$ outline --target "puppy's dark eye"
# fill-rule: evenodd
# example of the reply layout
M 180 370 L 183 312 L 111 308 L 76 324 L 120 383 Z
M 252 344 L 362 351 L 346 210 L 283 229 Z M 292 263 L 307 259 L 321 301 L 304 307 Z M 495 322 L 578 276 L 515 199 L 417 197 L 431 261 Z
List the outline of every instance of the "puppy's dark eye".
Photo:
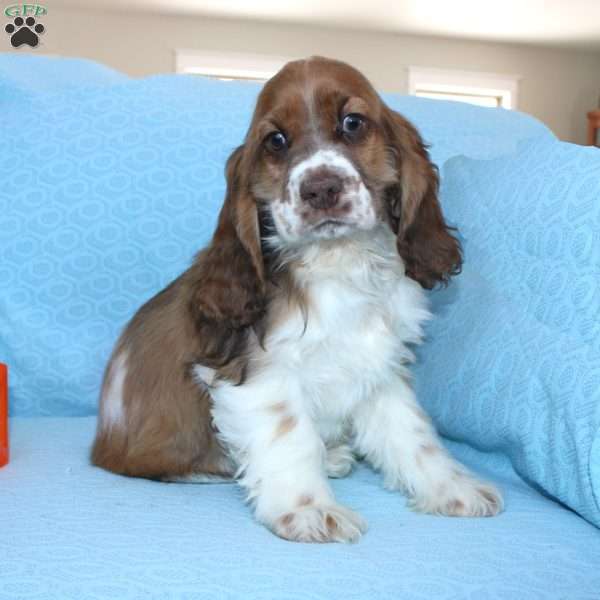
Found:
M 283 133 L 279 131 L 277 131 L 268 135 L 265 140 L 265 145 L 268 150 L 275 153 L 279 153 L 286 150 L 288 146 L 288 142 L 287 139 Z
M 365 124 L 365 120 L 360 114 L 352 113 L 345 116 L 343 120 L 341 129 L 344 134 L 350 137 L 354 137 L 363 130 Z

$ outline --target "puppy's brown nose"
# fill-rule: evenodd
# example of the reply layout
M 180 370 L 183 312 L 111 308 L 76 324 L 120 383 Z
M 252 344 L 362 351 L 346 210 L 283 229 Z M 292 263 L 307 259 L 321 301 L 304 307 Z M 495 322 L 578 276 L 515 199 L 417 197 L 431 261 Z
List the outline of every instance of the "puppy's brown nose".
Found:
M 304 179 L 300 186 L 300 195 L 303 201 L 307 202 L 310 206 L 316 209 L 326 209 L 331 208 L 338 203 L 343 184 L 342 178 L 333 173 L 326 173 L 312 176 Z

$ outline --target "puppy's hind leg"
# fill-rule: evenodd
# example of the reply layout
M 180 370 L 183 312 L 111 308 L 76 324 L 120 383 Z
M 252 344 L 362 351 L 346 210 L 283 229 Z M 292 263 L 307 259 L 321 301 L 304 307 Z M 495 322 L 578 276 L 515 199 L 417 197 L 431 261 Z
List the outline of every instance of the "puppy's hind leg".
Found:
M 351 446 L 345 443 L 341 443 L 333 446 L 328 446 L 325 461 L 325 469 L 328 477 L 333 478 L 342 478 L 346 476 L 351 472 L 355 462 L 355 458 Z
M 147 369 L 144 361 L 130 362 L 117 370 L 110 368 L 104 387 L 98 429 L 92 452 L 92 464 L 120 474 L 163 481 L 210 482 L 233 479 L 235 468 L 226 451 L 221 445 L 211 424 L 211 400 L 209 394 L 189 378 L 172 376 L 180 370 L 172 366 L 164 369 L 170 376 L 156 377 L 156 370 Z M 115 387 L 113 380 L 120 384 Z

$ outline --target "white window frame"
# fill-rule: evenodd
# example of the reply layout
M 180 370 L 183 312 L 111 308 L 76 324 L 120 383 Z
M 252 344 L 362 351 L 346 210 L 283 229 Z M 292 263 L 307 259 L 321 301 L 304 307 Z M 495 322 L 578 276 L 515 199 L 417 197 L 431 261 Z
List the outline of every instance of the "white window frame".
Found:
M 292 59 L 291 57 L 235 52 L 192 49 L 175 49 L 175 69 L 178 74 L 194 74 L 226 79 L 243 79 L 266 80 L 270 78 Z
M 418 91 L 425 91 L 474 95 L 495 96 L 499 98 L 500 107 L 507 109 L 517 109 L 518 103 L 519 82 L 522 76 L 516 75 L 501 74 L 469 71 L 430 68 L 411 66 L 408 69 L 408 91 L 410 95 L 416 95 Z

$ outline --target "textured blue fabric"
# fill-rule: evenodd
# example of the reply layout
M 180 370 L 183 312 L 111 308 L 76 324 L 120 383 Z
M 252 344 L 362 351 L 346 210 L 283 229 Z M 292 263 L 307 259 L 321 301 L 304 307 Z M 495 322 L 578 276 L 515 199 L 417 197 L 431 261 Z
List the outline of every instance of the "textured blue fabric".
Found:
M 511 156 L 488 161 L 455 158 L 444 166 L 442 197 L 446 218 L 457 226 L 463 238 L 465 261 L 463 272 L 447 290 L 432 295 L 437 318 L 430 324 L 428 344 L 419 351 L 423 359 L 417 369 L 417 393 L 443 434 L 485 450 L 504 452 L 524 477 L 600 526 L 600 150 L 547 140 L 529 142 Z
M 94 429 L 94 418 L 45 418 L 13 420 L 13 462 L 0 473 L 0 599 L 5 600 L 117 600 L 354 600 L 383 599 L 440 600 L 598 600 L 600 587 L 600 536 L 597 529 L 567 509 L 535 492 L 518 478 L 503 457 L 480 454 L 460 444 L 449 444 L 451 451 L 471 467 L 498 482 L 506 496 L 506 513 L 491 519 L 466 519 L 426 516 L 407 511 L 403 496 L 383 490 L 380 477 L 362 466 L 346 480 L 331 480 L 340 501 L 359 511 L 369 522 L 369 532 L 355 545 L 307 545 L 282 541 L 254 522 L 237 486 L 169 484 L 123 478 L 88 466 L 87 453 Z
M 347 479 L 333 482 L 338 498 L 367 517 L 371 529 L 358 545 L 301 545 L 281 541 L 253 521 L 235 485 L 187 486 L 121 478 L 89 466 L 87 458 L 93 436 L 94 418 L 13 419 L 11 428 L 12 462 L 0 471 L 0 600 L 42 599 L 253 599 L 476 598 L 597 600 L 600 587 L 600 537 L 596 529 L 565 508 L 527 487 L 500 452 L 486 456 L 459 444 L 448 444 L 457 457 L 501 486 L 507 501 L 506 512 L 495 519 L 467 520 L 416 515 L 406 510 L 403 497 L 382 490 L 380 477 L 363 467 Z M 49 59 L 19 55 L 0 55 L 0 106 L 4 112 L 0 146 L 0 359 L 11 366 L 12 415 L 82 415 L 95 413 L 97 391 L 105 362 L 119 330 L 137 307 L 180 272 L 211 233 L 224 192 L 223 167 L 227 155 L 243 138 L 259 86 L 170 75 L 135 81 L 87 61 Z M 518 140 L 536 138 L 552 142 L 553 136 L 544 126 L 523 114 L 389 95 L 386 100 L 420 127 L 438 164 L 458 154 L 487 159 L 515 151 Z M 432 323 L 431 346 L 423 347 L 430 381 L 448 384 L 437 372 L 448 315 L 464 290 L 454 286 L 432 296 L 441 323 Z M 477 403 L 477 396 L 451 393 L 452 407 L 444 432 L 458 438 L 460 411 L 472 410 L 497 417 L 508 432 L 512 415 L 494 400 L 493 411 Z M 477 445 L 509 453 L 521 473 L 522 438 L 492 434 L 490 442 L 472 420 L 466 420 L 464 430 Z M 583 158 L 550 187 L 557 202 L 562 189 L 582 180 L 576 165 L 588 163 Z M 537 426 L 536 413 L 528 404 L 514 408 L 530 430 Z M 590 469 L 600 476 L 600 444 L 596 438 Z M 514 381 L 514 386 L 529 384 L 534 399 L 543 380 Z M 488 389 L 496 395 L 506 392 L 500 380 L 490 378 Z M 565 457 L 588 458 L 561 441 Z M 583 421 L 590 414 L 580 405 L 569 409 Z M 433 410 L 440 406 L 434 388 L 426 398 Z M 591 399 L 597 388 L 597 380 L 587 379 Z M 477 340 L 462 333 L 467 350 Z M 585 304 L 588 292 L 581 289 L 577 296 Z M 524 347 L 530 355 L 540 348 L 534 344 Z M 510 355 L 497 358 L 511 368 Z M 496 358 L 486 353 L 487 370 Z M 531 193 L 541 201 L 545 196 L 532 188 Z M 465 285 L 473 278 L 466 270 Z
M 417 126 L 423 138 L 430 146 L 430 153 L 434 162 L 440 167 L 450 158 L 461 155 L 479 159 L 489 159 L 508 154 L 516 150 L 520 141 L 533 138 L 556 139 L 550 130 L 539 121 L 528 115 L 510 110 L 479 107 L 464 103 L 443 101 L 391 94 L 382 94 L 383 98 L 389 106 L 402 114 Z
M 135 81 L 89 61 L 0 54 L 0 103 L 3 113 L 3 131 L 0 137 L 0 165 L 3 175 L 0 198 L 0 358 L 11 366 L 11 413 L 17 415 L 84 415 L 94 413 L 102 370 L 120 329 L 140 305 L 186 268 L 195 252 L 209 240 L 224 193 L 223 165 L 231 150 L 243 140 L 260 85 L 243 83 L 228 83 L 187 76 L 159 76 Z M 440 163 L 456 153 L 485 158 L 514 150 L 518 140 L 535 137 L 554 138 L 547 128 L 528 115 L 418 98 L 386 95 L 388 103 L 416 123 L 432 146 L 433 157 Z

